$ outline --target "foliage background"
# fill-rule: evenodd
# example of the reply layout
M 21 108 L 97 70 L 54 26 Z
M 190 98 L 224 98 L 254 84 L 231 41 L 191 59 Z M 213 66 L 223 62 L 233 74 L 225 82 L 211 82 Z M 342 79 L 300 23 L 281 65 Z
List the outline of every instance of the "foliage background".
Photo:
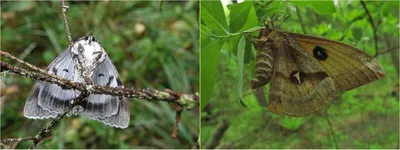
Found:
M 376 51 L 374 44 L 373 31 L 364 8 L 359 1 L 348 2 L 340 1 L 336 4 L 329 1 L 320 2 L 278 1 L 262 1 L 244 2 L 236 4 L 224 5 L 217 1 L 202 1 L 200 5 L 201 15 L 201 87 L 202 113 L 201 142 L 202 148 L 215 144 L 217 148 L 395 148 L 399 149 L 399 50 L 399 1 L 382 2 L 366 1 L 366 5 L 377 27 L 377 31 L 379 47 Z M 272 113 L 267 108 L 265 99 L 256 97 L 253 91 L 249 89 L 254 70 L 255 50 L 243 37 L 243 31 L 250 30 L 258 26 L 262 26 L 261 17 L 274 15 L 292 15 L 279 28 L 285 31 L 308 34 L 342 42 L 353 45 L 373 56 L 378 52 L 391 51 L 375 56 L 383 67 L 386 73 L 384 78 L 356 89 L 345 92 L 328 106 L 318 113 L 305 117 L 282 117 Z M 269 84 L 264 89 L 266 99 L 268 99 Z M 281 18 L 274 25 L 281 23 L 285 19 Z M 242 96 L 244 101 L 239 101 Z M 325 112 L 329 115 L 325 117 Z
M 171 89 L 178 92 L 193 93 L 198 91 L 199 66 L 198 55 L 198 2 L 162 2 L 151 2 L 127 1 L 115 2 L 109 1 L 93 2 L 68 2 L 69 8 L 67 14 L 73 40 L 83 36 L 92 31 L 97 40 L 102 44 L 118 70 L 125 87 L 165 89 Z M 115 129 L 98 122 L 89 120 L 82 117 L 72 117 L 65 119 L 52 131 L 53 137 L 42 144 L 37 148 L 192 148 L 197 141 L 199 130 L 198 108 L 183 113 L 177 140 L 170 138 L 175 119 L 175 112 L 172 106 L 164 102 L 154 102 L 139 100 L 130 100 L 131 121 L 128 129 Z M 50 2 L 29 1 L 25 2 L 7 2 L 1 1 L 1 50 L 6 51 L 16 56 L 20 56 L 33 42 L 37 45 L 24 60 L 43 69 L 59 54 L 68 46 L 62 19 L 60 5 L 58 1 Z M 23 109 L 26 98 L 35 81 L 18 75 L 7 74 L 0 76 L 7 85 L 7 96 L 1 98 L 1 139 L 34 135 L 49 121 L 41 120 L 30 120 L 23 117 Z M 16 148 L 26 148 L 30 146 L 31 142 L 20 142 Z

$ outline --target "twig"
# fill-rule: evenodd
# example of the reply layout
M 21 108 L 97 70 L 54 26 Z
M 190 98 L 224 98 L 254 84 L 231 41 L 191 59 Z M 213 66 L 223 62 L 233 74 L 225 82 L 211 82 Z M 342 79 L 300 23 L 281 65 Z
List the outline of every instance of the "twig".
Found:
M 27 136 L 29 137 L 18 138 L 4 139 L 1 140 L 1 143 L 6 144 L 14 143 L 23 141 L 32 140 L 36 138 L 32 136 Z
M 377 33 L 375 24 L 369 11 L 364 2 L 365 1 L 360 0 L 360 1 L 362 5 L 365 10 L 366 14 L 368 15 L 368 19 L 373 29 L 374 39 L 375 46 L 375 50 L 378 54 L 378 38 L 376 33 Z
M 65 0 L 61 0 L 61 5 L 63 20 L 64 25 L 68 40 L 70 46 L 71 45 L 73 44 L 73 40 L 72 40 L 69 27 L 67 19 L 66 12 L 68 10 L 69 6 L 65 5 Z
M 300 12 L 297 6 L 296 5 L 296 10 L 298 18 L 299 18 L 299 22 L 301 26 L 302 30 L 304 34 L 307 34 L 306 30 L 302 21 L 302 16 L 301 18 Z
M 178 129 L 180 120 L 181 120 L 181 116 L 183 109 L 184 108 L 180 105 L 178 105 L 176 109 L 176 113 L 175 122 L 172 133 L 171 132 L 171 137 L 173 138 L 177 138 Z
M 396 47 L 393 47 L 385 51 L 379 52 L 378 52 L 373 56 L 376 57 L 385 53 L 391 52 L 397 49 L 398 51 L 399 47 L 398 46 L 394 46 Z
M 210 138 L 210 139 L 205 146 L 206 147 L 201 147 L 207 149 L 212 149 L 216 147 L 220 142 L 220 141 L 222 138 L 225 132 L 229 127 L 230 126 L 230 122 L 226 120 L 224 120 L 220 123 L 219 123 L 215 130 L 215 131 L 211 137 Z
M 18 58 L 22 60 L 24 60 L 31 52 L 37 45 L 35 42 L 33 43 L 31 43 L 24 51 Z
M 112 87 L 96 85 L 91 85 L 83 83 L 73 82 L 69 80 L 56 76 L 48 74 L 45 71 L 35 67 L 36 71 L 29 71 L 25 69 L 13 66 L 0 60 L 1 72 L 6 71 L 10 71 L 10 72 L 26 76 L 35 79 L 55 84 L 59 85 L 64 88 L 74 89 L 95 94 L 106 94 L 116 96 L 121 96 L 130 98 L 134 98 L 151 100 L 164 101 L 178 104 L 179 105 L 185 106 L 189 109 L 199 105 L 198 98 L 198 94 L 181 94 L 172 92 L 169 90 L 161 91 L 149 89 L 138 89 L 130 88 Z M 0 55 L 8 57 L 9 53 L 0 50 Z M 28 63 L 24 62 L 28 66 L 32 66 Z M 8 55 L 2 55 L 7 53 Z
M 51 131 L 51 130 L 60 119 L 61 119 L 68 113 L 77 105 L 82 102 L 85 98 L 89 96 L 89 93 L 85 92 L 84 92 L 78 96 L 75 100 L 72 101 L 76 103 L 74 103 L 68 107 L 66 109 L 63 113 L 59 115 L 50 122 L 37 134 L 33 140 L 33 143 L 30 148 L 31 149 L 35 148 L 39 142 L 40 142 L 45 138 L 48 136 Z
M 33 71 L 38 72 L 42 74 L 46 74 L 46 72 L 37 67 L 26 62 L 17 58 L 14 56 L 8 53 L 1 50 L 0 51 L 0 55 L 1 55 L 12 60 L 16 61 L 16 62 L 21 64 L 31 69 L 31 70 L 35 70 Z
M 326 116 L 324 116 L 327 121 L 327 123 L 328 123 L 331 135 L 331 137 L 333 141 L 335 147 L 333 148 L 338 149 L 339 149 L 339 146 L 335 137 L 334 131 L 333 128 L 331 121 L 329 117 L 330 117 L 328 113 L 329 105 L 328 108 L 325 109 L 325 113 L 324 115 Z
M 45 140 L 50 134 L 51 130 L 59 120 L 60 120 L 68 113 L 77 105 L 83 101 L 89 94 L 90 93 L 84 92 L 81 94 L 76 98 L 75 99 L 73 104 L 68 106 L 63 113 L 59 115 L 47 124 L 38 134 L 34 136 L 30 136 L 21 138 L 17 138 L 3 139 L 1 141 L 2 144 L 6 144 L 19 142 L 24 141 L 33 140 L 33 142 L 30 148 L 31 149 L 35 148 L 38 144 L 39 143 Z

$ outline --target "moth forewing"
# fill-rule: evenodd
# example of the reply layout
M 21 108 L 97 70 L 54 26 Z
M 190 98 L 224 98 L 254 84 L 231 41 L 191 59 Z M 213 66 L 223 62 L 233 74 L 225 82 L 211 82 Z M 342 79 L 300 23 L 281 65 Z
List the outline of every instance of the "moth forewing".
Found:
M 359 49 L 353 46 L 346 44 L 334 41 L 312 36 L 296 34 L 297 33 L 289 33 L 299 44 L 305 51 L 311 55 L 314 55 L 315 51 L 319 50 L 326 54 L 326 57 L 323 61 L 314 56 L 318 61 L 321 67 L 332 77 L 339 88 L 344 91 L 350 90 L 384 77 L 385 73 L 383 69 L 377 60 Z
M 41 81 L 37 81 L 33 87 L 27 99 L 24 109 L 24 116 L 28 118 L 34 119 L 38 119 L 53 118 L 62 113 L 64 109 L 69 105 L 69 100 L 74 99 L 76 96 L 75 91 L 70 89 L 64 89 L 60 86 Z M 61 77 L 69 80 L 73 80 L 74 68 L 71 55 L 68 48 L 52 61 L 52 62 L 46 69 L 49 74 L 57 75 Z

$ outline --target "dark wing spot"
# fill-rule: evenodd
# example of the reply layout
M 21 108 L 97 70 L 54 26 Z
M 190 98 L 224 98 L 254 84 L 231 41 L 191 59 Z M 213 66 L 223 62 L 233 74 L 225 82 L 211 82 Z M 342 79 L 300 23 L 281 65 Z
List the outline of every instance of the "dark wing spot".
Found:
M 64 69 L 62 70 L 66 72 L 69 73 L 69 70 L 67 69 Z
M 103 76 L 105 76 L 105 75 L 101 73 L 97 75 L 100 77 Z
M 122 83 L 120 79 L 118 77 L 117 80 L 117 84 L 118 86 L 122 86 Z
M 314 57 L 318 59 L 319 60 L 326 60 L 328 56 L 326 52 L 326 49 L 323 48 L 319 46 L 317 46 L 313 49 L 313 53 Z
M 110 76 L 106 85 L 109 86 L 110 86 L 111 83 L 114 78 L 114 76 Z
M 54 75 L 57 75 L 57 71 L 59 71 L 55 68 L 53 68 L 52 71 Z

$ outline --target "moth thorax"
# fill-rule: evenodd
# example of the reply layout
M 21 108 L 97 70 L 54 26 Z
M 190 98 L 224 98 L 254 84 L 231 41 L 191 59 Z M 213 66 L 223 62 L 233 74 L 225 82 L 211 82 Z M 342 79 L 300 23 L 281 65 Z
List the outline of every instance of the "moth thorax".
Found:
M 92 75 L 95 68 L 102 62 L 103 62 L 106 57 L 106 54 L 104 50 L 98 42 L 90 35 L 89 36 L 78 39 L 73 45 L 71 49 L 71 50 L 76 68 L 77 73 L 82 77 L 84 78 L 88 78 Z

